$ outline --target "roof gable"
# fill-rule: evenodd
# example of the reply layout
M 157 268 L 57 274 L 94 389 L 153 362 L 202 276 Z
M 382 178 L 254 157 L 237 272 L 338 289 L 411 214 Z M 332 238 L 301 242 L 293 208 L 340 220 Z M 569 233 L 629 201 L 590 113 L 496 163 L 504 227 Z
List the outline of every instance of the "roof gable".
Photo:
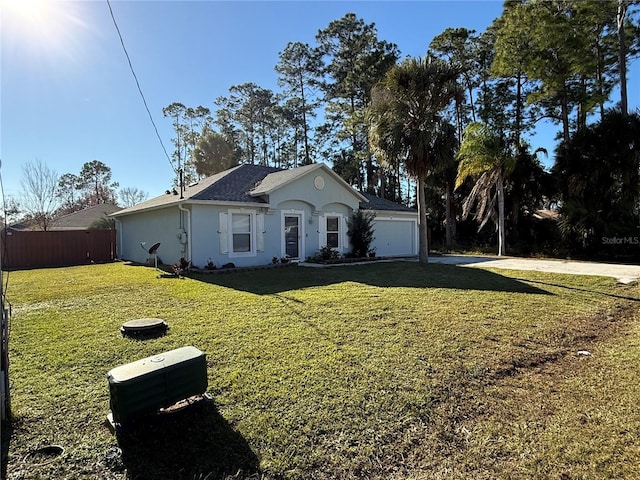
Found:
M 256 197 L 270 194 L 276 190 L 281 188 L 313 172 L 321 171 L 329 175 L 337 182 L 355 196 L 362 202 L 368 201 L 364 196 L 350 186 L 347 182 L 324 163 L 316 163 L 288 170 L 280 170 L 268 175 L 250 192 L 252 196 Z

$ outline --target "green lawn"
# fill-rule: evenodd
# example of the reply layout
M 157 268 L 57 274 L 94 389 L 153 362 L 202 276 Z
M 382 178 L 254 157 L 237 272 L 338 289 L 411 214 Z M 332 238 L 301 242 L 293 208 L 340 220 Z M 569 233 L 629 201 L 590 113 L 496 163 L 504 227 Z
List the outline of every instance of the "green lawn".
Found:
M 10 339 L 13 421 L 3 467 L 8 478 L 255 479 L 497 479 L 564 479 L 637 478 L 640 461 L 640 330 L 638 310 L 639 286 L 616 286 L 613 279 L 526 272 L 498 271 L 400 262 L 320 269 L 293 267 L 204 276 L 189 279 L 157 278 L 154 269 L 120 263 L 69 268 L 10 272 L 8 294 L 13 310 Z M 117 439 L 104 425 L 109 400 L 106 372 L 115 366 L 186 345 L 194 345 L 207 354 L 210 403 L 203 402 L 181 412 L 147 419 L 128 428 Z M 166 336 L 142 341 L 123 338 L 118 329 L 124 321 L 142 317 L 161 317 L 171 326 Z M 66 450 L 64 457 L 41 467 L 24 460 L 30 450 L 46 444 L 61 444 Z M 577 356 L 578 350 L 589 350 L 592 356 Z M 112 454 L 120 443 L 122 457 Z

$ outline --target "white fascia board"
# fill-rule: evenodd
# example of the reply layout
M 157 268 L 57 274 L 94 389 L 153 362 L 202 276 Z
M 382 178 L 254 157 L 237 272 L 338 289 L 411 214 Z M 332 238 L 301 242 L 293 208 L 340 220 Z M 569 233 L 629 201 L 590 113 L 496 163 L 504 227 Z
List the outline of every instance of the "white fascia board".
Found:
M 187 204 L 200 205 L 227 206 L 236 207 L 263 208 L 267 209 L 271 208 L 270 203 L 246 202 L 223 201 L 219 200 L 190 200 L 186 202 Z
M 119 211 L 108 215 L 110 217 L 123 217 L 129 215 L 133 215 L 139 213 L 157 210 L 174 207 L 180 204 L 184 204 L 184 200 L 180 200 L 182 201 L 178 201 L 161 204 L 133 210 L 126 212 Z
M 372 212 L 371 211 L 375 213 L 374 221 L 377 220 L 392 220 L 396 219 L 407 220 L 413 220 L 418 218 L 417 212 L 396 211 L 384 210 L 363 210 Z
M 260 208 L 270 209 L 270 204 L 266 203 L 250 202 L 240 202 L 212 200 L 190 200 L 184 199 L 178 201 L 157 205 L 122 213 L 118 212 L 108 215 L 111 217 L 122 217 L 135 214 L 168 208 L 177 207 L 179 204 L 185 207 L 189 205 L 203 205 L 224 206 L 237 207 Z

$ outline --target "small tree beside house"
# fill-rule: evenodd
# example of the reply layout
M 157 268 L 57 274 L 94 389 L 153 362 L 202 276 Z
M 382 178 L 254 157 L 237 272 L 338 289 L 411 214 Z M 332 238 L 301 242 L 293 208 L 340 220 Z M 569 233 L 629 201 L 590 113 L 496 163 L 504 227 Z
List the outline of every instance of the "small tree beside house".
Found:
M 375 237 L 373 236 L 374 232 L 373 223 L 376 215 L 372 212 L 360 209 L 355 211 L 347 223 L 348 227 L 347 234 L 350 239 L 352 247 L 352 255 L 355 257 L 365 257 L 370 254 L 374 254 L 375 248 L 371 250 L 371 245 Z

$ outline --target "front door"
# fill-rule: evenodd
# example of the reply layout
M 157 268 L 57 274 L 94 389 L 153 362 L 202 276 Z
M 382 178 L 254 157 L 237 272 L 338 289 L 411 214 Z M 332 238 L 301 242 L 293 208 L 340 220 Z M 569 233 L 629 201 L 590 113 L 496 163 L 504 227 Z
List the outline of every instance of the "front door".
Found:
M 291 259 L 300 259 L 301 241 L 300 227 L 301 221 L 301 215 L 285 215 L 284 220 L 284 230 L 285 254 Z

